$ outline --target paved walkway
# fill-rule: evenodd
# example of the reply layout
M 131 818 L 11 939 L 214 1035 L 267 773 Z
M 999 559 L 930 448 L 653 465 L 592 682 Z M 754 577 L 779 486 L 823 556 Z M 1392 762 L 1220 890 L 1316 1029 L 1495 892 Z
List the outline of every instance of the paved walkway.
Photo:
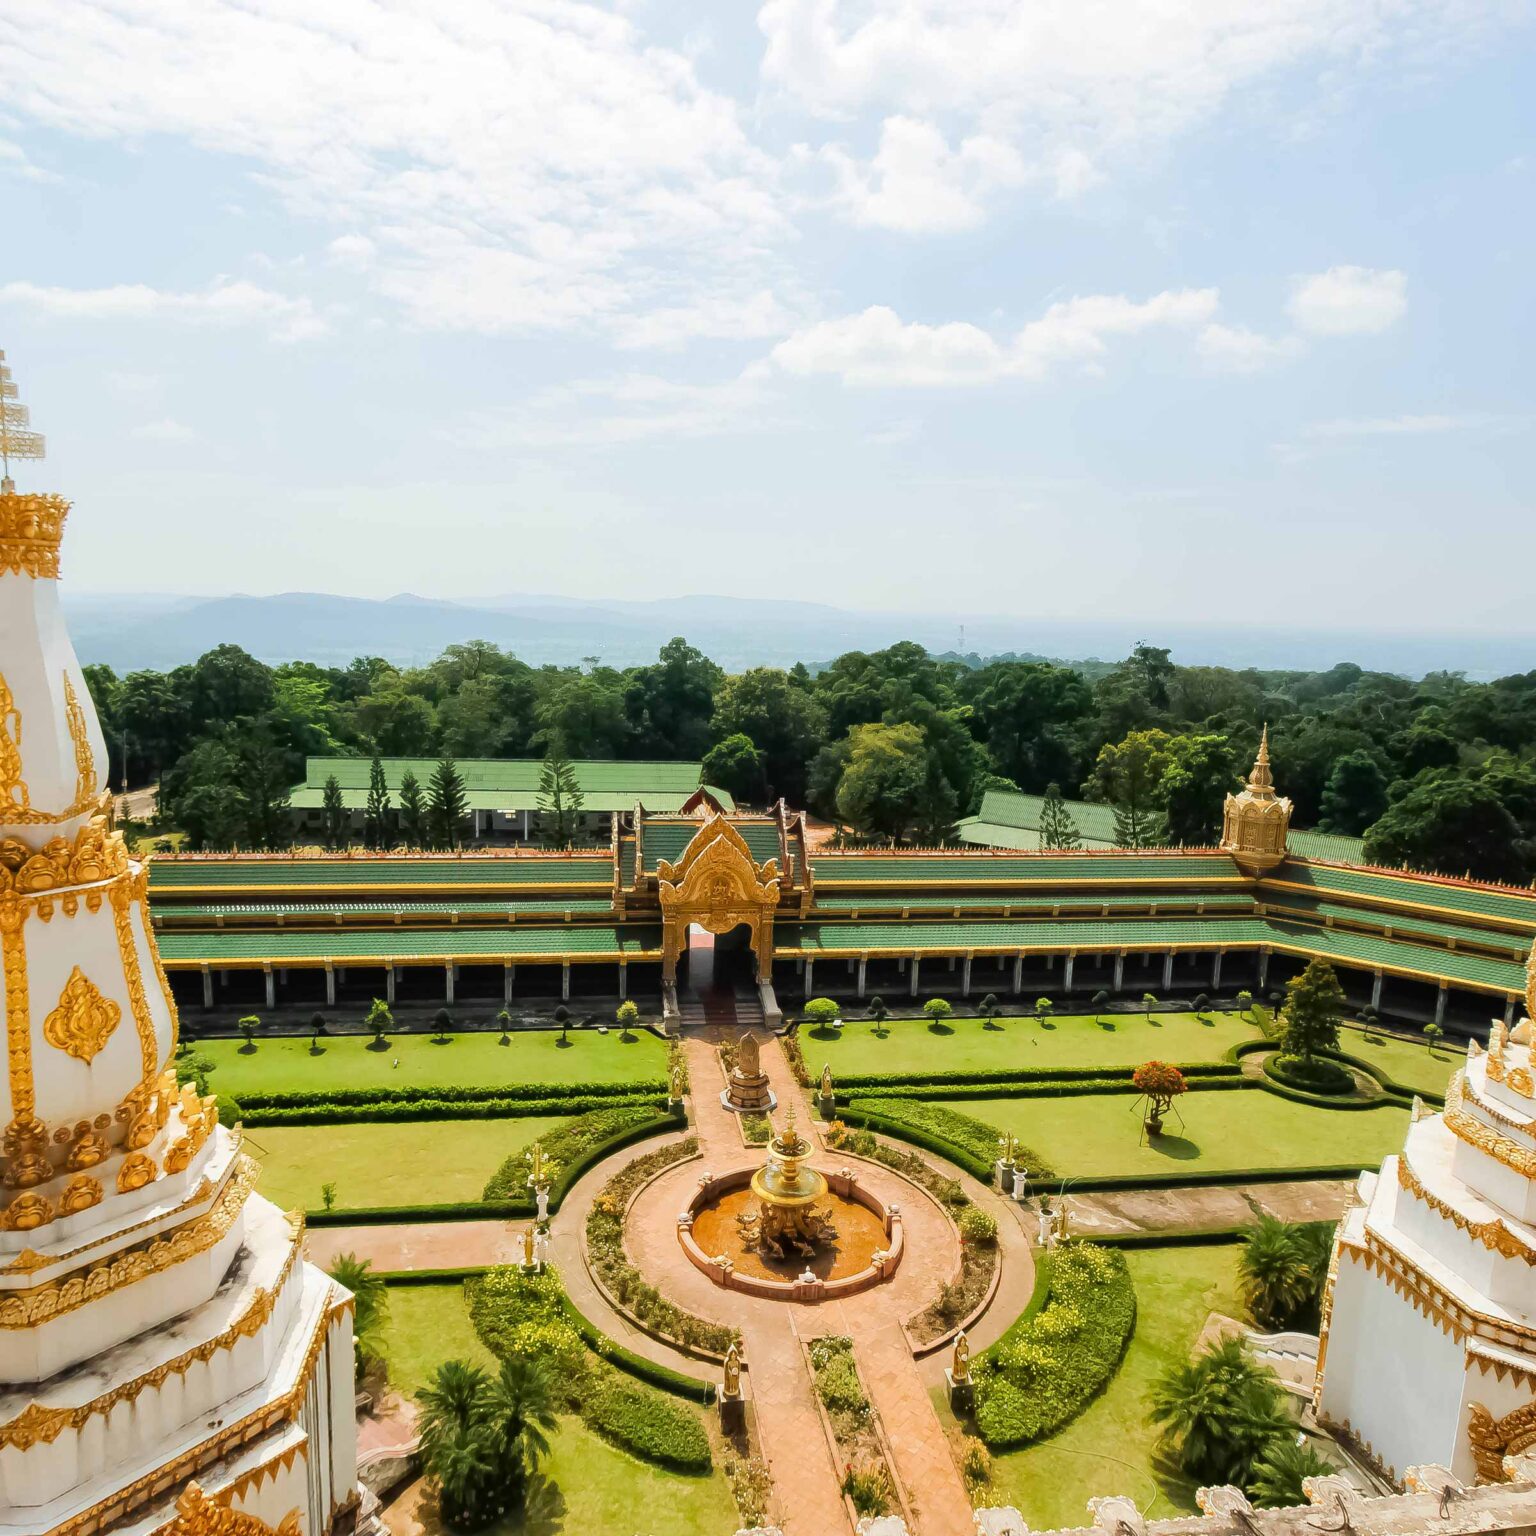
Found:
M 1126 1234 L 1205 1230 L 1245 1225 L 1264 1212 L 1287 1222 L 1337 1221 L 1346 1209 L 1354 1180 L 1314 1180 L 1226 1186 L 1202 1186 L 1069 1195 L 1072 1232 L 1092 1237 Z
M 351 1253 L 370 1261 L 375 1271 L 385 1273 L 416 1270 L 485 1267 L 514 1262 L 519 1258 L 518 1241 L 523 1225 L 500 1220 L 466 1220 L 441 1222 L 321 1227 L 308 1227 L 306 1234 L 307 1254 L 314 1263 L 327 1270 L 340 1254 Z

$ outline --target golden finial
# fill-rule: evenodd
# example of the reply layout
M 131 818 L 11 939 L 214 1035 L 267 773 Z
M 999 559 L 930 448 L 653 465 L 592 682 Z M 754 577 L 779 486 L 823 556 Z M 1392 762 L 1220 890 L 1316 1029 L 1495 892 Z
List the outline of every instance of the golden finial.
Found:
M 40 434 L 29 430 L 30 422 L 28 407 L 17 402 L 18 389 L 5 362 L 5 353 L 0 349 L 0 493 L 11 494 L 16 490 L 9 471 L 10 459 L 42 460 L 45 455 L 45 438 Z

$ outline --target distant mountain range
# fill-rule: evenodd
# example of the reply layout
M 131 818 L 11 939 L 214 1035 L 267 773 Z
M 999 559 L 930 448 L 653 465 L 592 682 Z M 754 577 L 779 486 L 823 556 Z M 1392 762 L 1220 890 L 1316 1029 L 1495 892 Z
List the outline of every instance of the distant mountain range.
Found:
M 1118 659 L 1142 638 L 1171 648 L 1180 663 L 1316 669 L 1342 661 L 1413 675 L 1444 668 L 1482 679 L 1536 668 L 1536 635 L 1319 632 L 1129 621 L 1108 617 L 1069 621 L 915 612 L 864 612 L 799 601 L 702 595 L 646 601 L 592 601 L 521 593 L 467 604 L 402 594 L 383 600 L 299 592 L 257 596 L 193 597 L 82 592 L 64 587 L 66 611 L 81 661 L 107 663 L 119 671 L 171 668 L 223 643 L 235 643 L 268 663 L 299 659 L 342 666 L 358 655 L 378 655 L 400 665 L 424 664 L 452 644 L 478 638 L 494 642 L 533 664 L 571 664 L 591 656 L 618 667 L 653 660 L 660 645 L 679 633 L 731 671 L 752 665 L 825 662 L 843 652 L 913 640 L 938 653 Z

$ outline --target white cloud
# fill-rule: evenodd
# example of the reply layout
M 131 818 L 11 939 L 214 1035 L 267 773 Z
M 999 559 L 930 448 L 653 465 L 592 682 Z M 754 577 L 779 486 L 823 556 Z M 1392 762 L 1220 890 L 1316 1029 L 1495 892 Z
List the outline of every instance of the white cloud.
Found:
M 1313 423 L 1303 428 L 1303 436 L 1315 438 L 1339 438 L 1436 434 L 1459 430 L 1484 423 L 1485 418 L 1450 415 L 1424 414 L 1377 418 L 1342 418 Z
M 761 75 L 784 99 L 829 119 L 851 122 L 866 113 L 924 122 L 945 143 L 981 135 L 1007 149 L 1032 178 L 1052 184 L 1057 196 L 1076 196 L 1102 174 L 1102 163 L 1139 154 L 1207 119 L 1236 97 L 1289 71 L 1309 70 L 1320 82 L 1318 94 L 1335 107 L 1349 78 L 1341 66 L 1434 61 L 1439 42 L 1472 34 L 1496 8 L 1479 0 L 1196 0 L 1173 5 L 1149 5 L 1123 0 L 912 0 L 884 4 L 849 0 L 763 0 L 757 20 L 766 42 Z M 855 199 L 853 214 L 890 227 L 951 229 L 962 216 L 974 220 L 976 199 L 962 179 L 953 207 L 929 193 L 939 219 L 924 226 L 876 218 Z M 865 170 L 850 162 L 853 179 L 881 193 L 885 135 Z
M 73 320 L 130 320 L 159 319 L 220 326 L 263 325 L 279 340 L 296 341 L 324 333 L 328 326 L 307 298 L 293 298 L 243 281 L 218 279 L 205 290 L 184 292 L 161 290 L 142 284 L 123 284 L 93 289 L 46 287 L 22 281 L 0 284 L 0 303 L 16 303 L 53 318 Z
M 905 232 L 947 232 L 971 228 L 984 220 L 986 198 L 999 189 L 1016 186 L 1026 179 L 1026 168 L 1014 148 L 985 134 L 972 135 L 951 151 L 943 133 L 931 122 L 896 115 L 884 121 L 878 151 L 866 168 L 840 147 L 830 146 L 821 152 L 838 181 L 837 199 L 855 223 Z
M 695 338 L 760 339 L 782 335 L 791 328 L 796 317 L 780 303 L 773 291 L 766 289 L 741 297 L 706 296 L 695 304 L 623 316 L 615 321 L 614 342 L 620 348 L 675 348 Z
M 329 254 L 356 262 L 375 247 L 368 282 L 423 327 L 496 331 L 610 323 L 659 310 L 684 311 L 748 300 L 774 278 L 765 251 L 788 230 L 777 203 L 775 163 L 748 142 L 732 100 L 701 85 L 684 53 L 650 43 L 628 18 L 585 0 L 536 0 L 518 5 L 366 0 L 316 7 L 271 0 L 225 5 L 185 0 L 107 6 L 92 0 L 14 0 L 0 26 L 0 70 L 9 83 L 7 111 L 36 124 L 88 138 L 137 141 L 165 134 L 243 161 L 297 213 L 345 230 Z
M 134 429 L 131 435 L 137 439 L 171 444 L 192 441 L 198 436 L 192 429 L 174 418 L 168 417 L 146 423 Z
M 339 265 L 356 268 L 364 268 L 371 264 L 376 254 L 376 247 L 373 241 L 364 235 L 348 234 L 332 240 L 327 247 L 327 254 L 330 260 Z
M 1012 377 L 1040 380 L 1058 366 L 1070 363 L 1094 364 L 1107 350 L 1108 339 L 1160 327 L 1185 328 L 1209 322 L 1218 304 L 1216 289 L 1166 291 L 1140 303 L 1118 295 L 1081 296 L 1053 305 L 1006 342 L 964 321 L 933 325 L 903 322 L 893 310 L 882 306 L 804 328 L 777 345 L 770 354 L 774 363 L 792 375 L 831 374 L 852 385 L 951 386 L 985 384 Z
M 1388 329 L 1400 319 L 1407 309 L 1407 274 L 1397 270 L 1379 270 L 1343 264 L 1319 274 L 1297 278 L 1288 308 L 1299 329 L 1318 335 L 1376 334 Z
M 658 439 L 702 438 L 740 431 L 756 432 L 786 425 L 771 413 L 760 370 L 749 370 L 736 378 L 701 384 L 638 373 L 582 380 L 537 392 L 527 403 L 503 410 L 478 413 L 446 435 L 460 447 L 501 452 L 509 448 L 557 449 L 593 445 L 620 445 Z
M 62 179 L 54 173 L 36 165 L 19 144 L 6 139 L 0 139 L 0 176 L 11 176 L 38 183 L 57 183 Z
M 1269 337 L 1245 327 L 1213 323 L 1203 327 L 1197 340 L 1197 349 L 1204 362 L 1218 371 L 1242 373 L 1257 372 L 1273 363 L 1294 358 L 1305 349 L 1297 337 Z

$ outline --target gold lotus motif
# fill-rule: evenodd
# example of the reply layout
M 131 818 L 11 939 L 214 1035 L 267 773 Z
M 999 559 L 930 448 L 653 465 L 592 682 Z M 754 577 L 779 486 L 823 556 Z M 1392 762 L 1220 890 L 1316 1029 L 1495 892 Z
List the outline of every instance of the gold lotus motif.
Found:
M 121 1020 L 122 1008 L 109 999 L 88 979 L 77 964 L 73 969 L 61 993 L 58 1005 L 46 1018 L 42 1032 L 48 1043 L 88 1065 L 100 1051 Z

